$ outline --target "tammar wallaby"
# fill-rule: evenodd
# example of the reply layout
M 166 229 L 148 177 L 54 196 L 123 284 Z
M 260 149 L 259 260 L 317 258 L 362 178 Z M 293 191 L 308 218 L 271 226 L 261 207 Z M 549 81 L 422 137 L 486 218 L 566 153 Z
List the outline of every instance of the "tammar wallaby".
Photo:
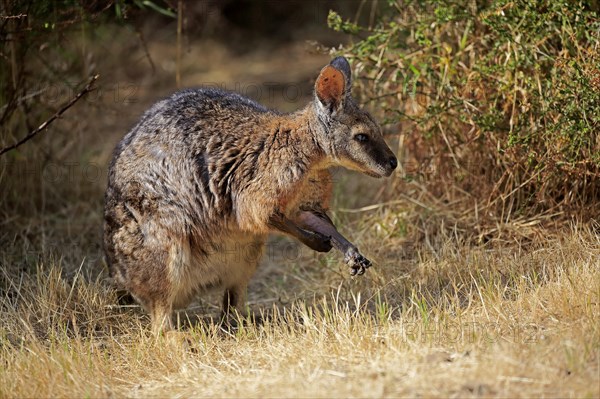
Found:
M 342 252 L 352 275 L 362 274 L 371 262 L 361 255 L 357 248 L 338 232 L 327 214 L 332 185 L 329 167 L 339 165 L 376 177 L 389 176 L 397 166 L 397 159 L 384 141 L 380 128 L 371 115 L 360 109 L 350 95 L 351 81 L 350 65 L 344 57 L 338 57 L 322 69 L 315 83 L 314 98 L 304 109 L 287 115 L 273 111 L 235 93 L 203 88 L 180 91 L 151 107 L 117 146 L 110 166 L 105 201 L 104 245 L 111 274 L 115 282 L 130 293 L 150 313 L 153 331 L 158 332 L 170 329 L 173 309 L 186 307 L 200 291 L 212 288 L 224 289 L 223 310 L 226 315 L 232 310 L 244 311 L 247 284 L 257 268 L 269 232 L 282 232 L 293 237 L 314 250 L 324 252 L 334 247 Z

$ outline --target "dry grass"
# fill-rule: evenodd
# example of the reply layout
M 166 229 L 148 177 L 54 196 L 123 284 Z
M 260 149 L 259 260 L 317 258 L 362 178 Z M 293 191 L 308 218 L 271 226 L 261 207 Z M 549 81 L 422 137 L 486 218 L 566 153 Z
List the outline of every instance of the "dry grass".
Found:
M 61 276 L 62 262 L 46 258 L 35 275 L 3 275 L 3 285 L 8 288 L 1 299 L 0 397 L 114 396 L 159 397 L 215 396 L 226 397 L 387 397 L 400 396 L 599 397 L 600 306 L 600 242 L 596 233 L 586 229 L 524 248 L 496 249 L 460 247 L 449 241 L 435 252 L 425 249 L 415 250 L 415 261 L 401 261 L 388 251 L 367 251 L 379 257 L 379 264 L 361 279 L 348 279 L 336 255 L 315 256 L 304 252 L 277 272 L 265 270 L 251 288 L 252 310 L 265 316 L 263 324 L 250 323 L 234 331 L 225 331 L 207 317 L 214 314 L 207 302 L 179 318 L 199 316 L 201 321 L 183 325 L 179 332 L 157 339 L 149 335 L 147 318 L 136 308 L 116 306 L 116 293 L 100 280 L 87 282 L 79 273 L 69 280 Z M 376 245 L 377 239 L 366 232 L 362 244 L 366 248 Z M 304 298 L 282 303 L 295 294 Z M 317 260 L 327 267 L 318 270 Z

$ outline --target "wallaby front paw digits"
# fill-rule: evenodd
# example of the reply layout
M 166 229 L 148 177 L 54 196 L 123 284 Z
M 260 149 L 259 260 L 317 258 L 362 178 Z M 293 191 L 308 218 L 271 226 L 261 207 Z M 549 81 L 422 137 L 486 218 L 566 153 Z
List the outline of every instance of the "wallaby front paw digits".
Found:
M 366 268 L 360 265 L 355 265 L 350 268 L 350 272 L 351 276 L 362 275 L 366 272 Z
M 351 276 L 360 275 L 364 274 L 368 268 L 372 265 L 371 261 L 370 261 L 361 254 L 360 254 L 356 248 L 350 248 L 345 255 L 345 261 L 350 267 L 350 272 Z
M 362 266 L 366 269 L 371 267 L 372 266 L 372 262 L 363 256 L 361 254 L 360 257 L 359 261 L 361 265 Z

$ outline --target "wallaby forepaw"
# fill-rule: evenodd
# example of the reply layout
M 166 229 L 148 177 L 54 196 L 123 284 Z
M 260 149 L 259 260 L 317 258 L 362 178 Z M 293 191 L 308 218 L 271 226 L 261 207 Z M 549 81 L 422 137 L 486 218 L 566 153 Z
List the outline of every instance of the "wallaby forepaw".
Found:
M 350 266 L 350 272 L 351 276 L 360 275 L 364 274 L 367 268 L 371 267 L 372 263 L 365 257 L 355 248 L 351 248 L 346 252 L 344 261 Z

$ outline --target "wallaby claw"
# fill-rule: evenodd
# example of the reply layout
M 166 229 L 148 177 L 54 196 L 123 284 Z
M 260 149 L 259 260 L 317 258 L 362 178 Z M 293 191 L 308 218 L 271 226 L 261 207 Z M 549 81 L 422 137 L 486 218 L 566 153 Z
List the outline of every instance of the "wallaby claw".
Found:
M 351 276 L 360 275 L 364 274 L 367 268 L 371 267 L 372 264 L 370 260 L 363 256 L 356 248 L 352 247 L 353 248 L 348 249 L 345 255 L 344 261 L 350 266 L 350 272 Z

